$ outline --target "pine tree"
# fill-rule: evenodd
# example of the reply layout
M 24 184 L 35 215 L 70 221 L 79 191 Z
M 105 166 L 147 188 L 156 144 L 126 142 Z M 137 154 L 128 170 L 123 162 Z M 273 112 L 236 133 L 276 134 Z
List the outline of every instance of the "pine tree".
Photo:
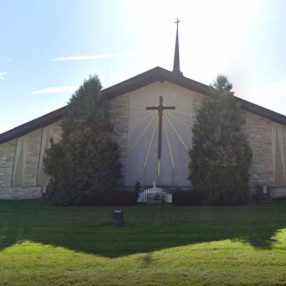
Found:
M 110 123 L 110 117 L 108 103 L 101 91 L 101 83 L 97 76 L 91 76 L 73 95 L 68 103 L 62 124 L 62 140 L 56 144 L 51 139 L 51 148 L 46 151 L 46 157 L 44 161 L 45 172 L 50 176 L 50 181 L 48 185 L 48 193 L 53 203 L 60 205 L 69 205 L 90 204 L 95 194 L 111 191 L 116 185 L 120 177 L 120 165 L 119 161 L 120 157 L 118 145 L 111 140 L 112 127 Z
M 241 114 L 239 105 L 234 97 L 234 93 L 231 91 L 232 87 L 225 76 L 219 75 L 216 80 L 210 88 L 210 95 L 206 98 L 197 114 L 196 121 L 193 127 L 193 137 L 192 148 L 189 152 L 191 160 L 189 166 L 190 178 L 193 188 L 201 193 L 205 204 L 221 205 L 238 204 L 245 202 L 248 198 L 249 169 L 251 164 L 252 154 L 247 138 L 242 129 L 244 123 L 244 119 Z

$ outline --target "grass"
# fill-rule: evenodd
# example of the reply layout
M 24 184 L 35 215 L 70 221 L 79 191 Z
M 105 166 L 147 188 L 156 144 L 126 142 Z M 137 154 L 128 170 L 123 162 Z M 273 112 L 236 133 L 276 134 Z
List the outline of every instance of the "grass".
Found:
M 187 207 L 165 206 L 140 206 L 123 208 L 125 224 L 117 227 L 112 220 L 112 208 L 54 207 L 40 204 L 34 201 L 0 201 L 0 285 L 150 285 L 286 285 L 286 201 L 280 201 L 270 204 L 249 205 L 238 207 Z

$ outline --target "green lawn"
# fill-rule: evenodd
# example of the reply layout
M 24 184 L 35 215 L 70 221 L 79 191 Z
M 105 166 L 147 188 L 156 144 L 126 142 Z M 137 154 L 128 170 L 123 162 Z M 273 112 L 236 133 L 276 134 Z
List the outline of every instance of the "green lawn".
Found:
M 113 208 L 53 207 L 30 201 L 0 201 L 0 285 L 136 285 L 286 285 L 286 201 L 280 201 L 268 204 L 250 205 L 238 207 L 187 207 L 165 206 L 142 206 L 123 208 L 126 225 L 117 227 L 112 220 Z

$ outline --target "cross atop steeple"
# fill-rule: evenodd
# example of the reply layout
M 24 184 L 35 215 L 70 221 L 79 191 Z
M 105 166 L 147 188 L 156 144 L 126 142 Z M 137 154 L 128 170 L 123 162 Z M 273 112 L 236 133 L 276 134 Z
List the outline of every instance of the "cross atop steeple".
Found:
M 177 24 L 177 31 L 178 29 L 178 23 L 182 22 L 178 19 L 177 19 L 175 23 Z
M 179 50 L 179 46 L 178 29 L 178 25 L 180 22 L 181 21 L 177 19 L 175 23 L 177 24 L 176 38 L 175 49 L 174 59 L 173 70 L 174 73 L 178 73 L 177 74 L 182 76 L 183 74 L 180 70 L 180 65 Z

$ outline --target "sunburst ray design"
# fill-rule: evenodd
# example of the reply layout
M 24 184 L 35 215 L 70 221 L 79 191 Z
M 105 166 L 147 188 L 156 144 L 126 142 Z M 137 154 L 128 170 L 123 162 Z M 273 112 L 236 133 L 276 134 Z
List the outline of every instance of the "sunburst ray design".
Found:
M 184 93 L 184 94 L 180 96 L 177 98 L 175 98 L 169 102 L 165 101 L 167 102 L 165 103 L 169 105 L 175 103 L 173 102 L 177 102 L 183 98 L 188 95 L 188 93 Z
M 148 149 L 145 160 L 144 165 L 144 169 L 147 165 L 147 161 L 148 162 L 149 155 L 153 142 L 155 133 L 157 128 L 158 123 L 158 119 L 157 117 L 156 123 L 153 130 L 151 138 Z
M 144 98 L 143 100 L 141 97 L 138 97 L 141 101 L 148 105 L 152 105 L 155 103 L 153 103 L 148 99 Z
M 157 160 L 157 176 L 161 177 L 161 159 L 158 154 L 158 158 L 151 160 L 151 156 L 154 150 L 154 144 L 159 128 L 159 111 L 158 106 L 161 104 L 157 102 L 151 103 L 158 100 L 158 96 L 151 96 L 152 94 L 147 93 L 149 97 L 142 98 L 137 96 L 137 105 L 141 102 L 148 103 L 147 107 L 141 103 L 142 107 L 133 105 L 134 108 L 130 108 L 130 114 L 129 118 L 135 118 L 129 122 L 133 125 L 127 131 L 133 132 L 135 128 L 137 131 L 129 143 L 131 147 L 127 153 L 127 158 L 135 149 L 139 152 L 143 152 L 144 159 L 144 169 L 151 164 L 155 163 Z M 187 127 L 189 131 L 192 127 L 191 123 L 193 116 L 193 107 L 185 103 L 184 99 L 189 93 L 179 94 L 172 92 L 164 95 L 166 99 L 164 103 L 162 102 L 163 108 L 161 116 L 161 132 L 165 135 L 160 144 L 161 148 L 163 143 L 165 147 L 164 162 L 170 158 L 172 168 L 175 168 L 176 158 L 174 154 L 173 145 L 176 144 L 183 145 L 188 152 L 189 148 L 181 135 Z M 170 109 L 171 103 L 176 102 L 181 100 L 181 106 L 171 107 L 175 109 Z M 139 150 L 141 146 L 145 148 L 143 150 Z M 181 143 L 177 143 L 178 138 Z M 144 145 L 140 144 L 143 142 L 144 140 Z M 148 107 L 149 104 L 152 108 Z
M 165 102 L 168 103 L 169 99 L 170 99 L 175 96 L 173 92 L 171 92 L 166 99 Z
M 129 117 L 133 118 L 131 117 L 137 117 L 141 115 L 147 114 L 151 114 L 149 113 L 153 111 L 149 110 L 147 110 L 147 111 L 136 113 L 129 116 Z
M 175 113 L 184 115 L 188 116 L 193 117 L 193 114 L 187 113 L 186 112 L 182 112 L 175 110 L 169 110 L 170 112 L 174 112 Z
M 147 88 L 146 93 L 145 95 L 139 94 L 137 93 L 139 92 L 135 92 L 135 95 L 136 93 L 138 99 L 148 105 L 155 105 L 157 101 L 157 98 L 154 98 L 154 94 L 153 96 L 152 91 L 150 93 L 150 88 Z
M 133 129 L 145 121 L 149 118 L 153 116 L 156 112 L 152 112 L 152 113 L 142 119 L 137 122 L 132 126 L 129 128 L 129 131 L 133 130 Z
M 166 126 L 164 117 L 163 119 L 163 124 L 165 133 L 167 140 L 167 142 L 169 150 L 170 155 L 173 168 L 175 167 L 173 155 L 170 142 Z
M 184 146 L 187 151 L 189 151 L 189 149 L 181 136 L 171 121 L 168 117 L 166 113 L 166 118 L 174 131 L 180 140 L 181 142 Z
M 176 116 L 171 113 L 168 113 L 169 117 L 170 116 L 183 125 L 189 129 L 190 129 L 193 127 L 189 124 L 188 124 Z
M 170 93 L 165 101 L 165 102 L 169 102 L 168 101 L 173 95 L 173 93 Z
M 174 100 L 174 96 L 175 98 L 178 90 L 178 87 L 175 87 L 172 91 L 168 91 L 169 94 L 168 95 L 165 101 L 168 105 L 169 99 L 170 101 L 173 97 Z
M 193 110 L 193 107 L 176 107 L 176 109 L 189 109 Z
M 127 154 L 127 156 L 130 155 L 130 154 L 134 149 L 136 146 L 140 141 L 143 137 L 146 132 L 150 126 L 152 122 L 153 122 L 157 115 L 155 113 L 153 117 L 148 124 L 142 132 L 138 137 L 136 141 L 131 148 Z
M 148 105 L 152 104 L 152 102 L 147 98 L 145 97 L 147 96 L 142 97 L 144 96 L 137 93 L 139 92 L 134 92 L 133 94 L 135 95 L 137 99 L 144 103 Z

